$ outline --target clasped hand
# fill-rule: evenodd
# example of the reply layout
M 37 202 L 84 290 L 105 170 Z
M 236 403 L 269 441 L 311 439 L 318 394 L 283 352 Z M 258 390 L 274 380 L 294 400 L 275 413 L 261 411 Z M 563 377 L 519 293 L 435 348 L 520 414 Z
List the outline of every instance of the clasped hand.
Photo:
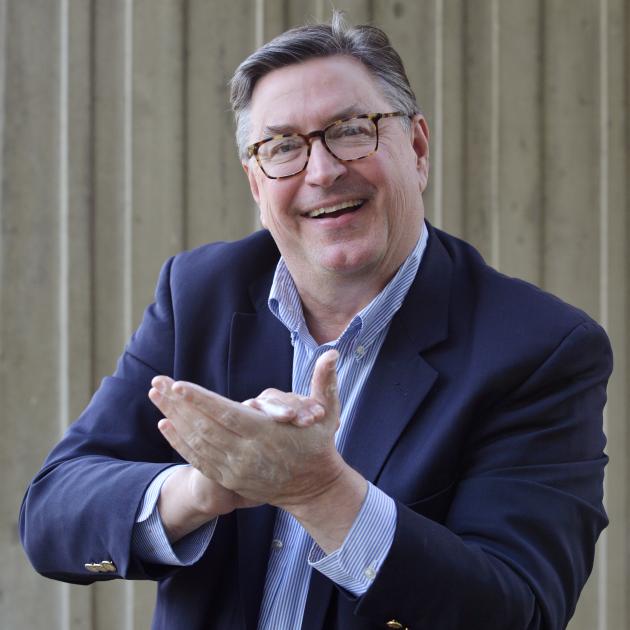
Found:
M 173 380 L 163 375 L 153 379 L 149 397 L 165 416 L 158 424 L 159 429 L 174 449 L 201 474 L 195 479 L 197 496 L 207 498 L 209 510 L 218 514 L 228 512 L 235 508 L 267 503 L 292 511 L 328 489 L 341 474 L 345 465 L 335 446 L 334 437 L 339 424 L 339 405 L 336 374 L 337 351 L 328 351 L 319 358 L 314 369 L 310 398 L 268 389 L 254 399 L 239 404 L 192 383 Z

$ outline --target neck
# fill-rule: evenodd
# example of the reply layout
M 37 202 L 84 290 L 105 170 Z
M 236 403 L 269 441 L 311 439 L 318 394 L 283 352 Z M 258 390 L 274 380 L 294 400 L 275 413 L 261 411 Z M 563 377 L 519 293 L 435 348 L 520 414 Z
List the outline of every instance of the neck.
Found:
M 305 320 L 311 335 L 318 344 L 322 344 L 337 339 L 342 333 L 356 314 L 374 299 L 377 294 L 383 289 L 389 278 L 383 282 L 375 283 L 368 285 L 350 280 L 344 281 L 337 278 L 335 282 L 312 283 L 316 286 L 296 286 L 301 298 Z

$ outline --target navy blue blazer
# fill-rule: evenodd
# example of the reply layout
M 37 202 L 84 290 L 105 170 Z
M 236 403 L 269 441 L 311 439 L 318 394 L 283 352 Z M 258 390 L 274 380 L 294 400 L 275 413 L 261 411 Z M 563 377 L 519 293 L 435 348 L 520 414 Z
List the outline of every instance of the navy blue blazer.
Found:
M 391 550 L 367 594 L 356 599 L 314 570 L 302 628 L 382 629 L 391 618 L 412 629 L 564 629 L 593 563 L 595 542 L 608 521 L 602 505 L 605 439 L 602 430 L 602 413 L 612 361 L 610 346 L 602 328 L 581 311 L 528 284 L 496 273 L 470 245 L 431 227 L 428 248 L 410 292 L 393 321 L 361 399 L 343 458 L 397 502 L 397 527 Z M 220 518 L 208 551 L 193 567 L 177 568 L 142 564 L 129 553 L 136 510 L 151 479 L 178 458 L 155 427 L 160 414 L 147 398 L 150 381 L 157 373 L 195 382 L 238 401 L 253 397 L 268 387 L 291 390 L 292 348 L 288 332 L 267 309 L 267 297 L 279 254 L 269 234 L 263 230 L 239 242 L 211 244 L 174 257 L 162 268 L 155 299 L 119 361 L 115 373 L 104 380 L 86 410 L 55 447 L 27 491 L 20 517 L 21 539 L 33 566 L 46 577 L 82 584 L 117 577 L 160 580 L 153 628 L 192 630 L 206 628 L 255 630 L 262 594 L 275 512 L 270 506 L 240 510 Z M 84 564 L 112 561 L 109 573 L 89 573 Z

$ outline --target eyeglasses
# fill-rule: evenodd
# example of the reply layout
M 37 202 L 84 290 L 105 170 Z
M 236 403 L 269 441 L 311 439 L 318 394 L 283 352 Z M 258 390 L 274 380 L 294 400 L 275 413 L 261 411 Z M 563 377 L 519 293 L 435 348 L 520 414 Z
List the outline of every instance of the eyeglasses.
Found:
M 293 176 L 305 170 L 309 160 L 313 138 L 320 138 L 325 148 L 337 159 L 343 162 L 366 158 L 377 151 L 379 142 L 379 131 L 378 124 L 381 119 L 402 116 L 410 117 L 403 112 L 392 112 L 390 113 L 371 113 L 338 120 L 321 130 L 313 131 L 307 134 L 288 133 L 266 138 L 247 147 L 248 158 L 255 156 L 260 168 L 268 178 L 279 179 Z

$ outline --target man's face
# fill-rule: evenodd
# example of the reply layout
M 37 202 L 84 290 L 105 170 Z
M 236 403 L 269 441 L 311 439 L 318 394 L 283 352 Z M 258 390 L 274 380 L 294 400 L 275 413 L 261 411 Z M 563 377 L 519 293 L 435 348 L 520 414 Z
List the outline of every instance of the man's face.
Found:
M 428 131 L 424 119 L 418 115 L 411 123 L 411 131 L 406 131 L 397 117 L 379 121 L 379 144 L 377 152 L 367 158 L 341 163 L 325 149 L 320 139 L 314 139 L 306 171 L 285 179 L 268 179 L 253 157 L 244 165 L 253 195 L 260 208 L 261 222 L 271 233 L 299 289 L 313 287 L 313 283 L 335 279 L 363 279 L 384 286 L 412 249 L 419 236 L 424 212 L 421 193 L 425 189 L 428 175 Z M 394 108 L 386 101 L 379 88 L 363 64 L 346 55 L 315 59 L 275 70 L 262 78 L 255 87 L 250 108 L 250 144 L 276 133 L 300 132 L 305 134 L 325 127 L 336 120 L 354 115 L 391 112 Z M 308 214 L 315 210 L 336 206 L 345 202 L 361 202 L 360 207 L 314 217 Z

